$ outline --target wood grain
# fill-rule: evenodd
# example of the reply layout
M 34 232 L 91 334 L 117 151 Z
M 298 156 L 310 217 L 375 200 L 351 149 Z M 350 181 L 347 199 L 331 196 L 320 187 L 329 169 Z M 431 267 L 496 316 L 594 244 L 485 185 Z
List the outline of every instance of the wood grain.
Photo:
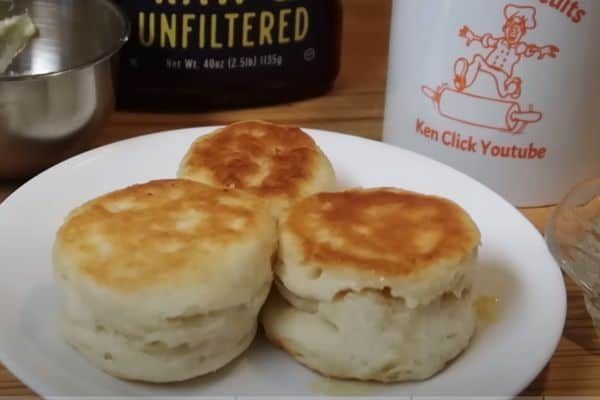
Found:
M 97 137 L 96 146 L 139 135 L 163 130 L 205 125 L 223 124 L 242 119 L 255 118 L 300 124 L 307 127 L 334 130 L 376 139 L 381 137 L 387 64 L 387 54 L 391 0 L 343 0 L 345 11 L 343 54 L 343 67 L 335 87 L 328 95 L 315 99 L 268 107 L 180 114 L 118 112 L 113 115 L 104 131 Z M 547 366 L 523 394 L 535 396 L 600 396 L 600 342 L 585 309 L 580 290 L 567 278 L 568 312 L 564 333 L 557 350 Z M 0 396 L 34 396 L 32 392 L 9 372 L 0 366 Z M 522 211 L 541 232 L 553 208 L 523 209 Z M 0 202 L 23 182 L 0 182 Z M 514 363 L 528 354 L 514 354 Z

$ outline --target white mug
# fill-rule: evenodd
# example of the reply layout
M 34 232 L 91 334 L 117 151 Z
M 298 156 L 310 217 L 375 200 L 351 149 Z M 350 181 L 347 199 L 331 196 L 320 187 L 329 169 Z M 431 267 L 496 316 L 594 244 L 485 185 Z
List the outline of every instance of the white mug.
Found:
M 394 0 L 393 20 L 384 137 L 384 141 L 427 155 L 463 171 L 491 187 L 518 206 L 538 206 L 555 203 L 578 181 L 600 175 L 600 0 Z

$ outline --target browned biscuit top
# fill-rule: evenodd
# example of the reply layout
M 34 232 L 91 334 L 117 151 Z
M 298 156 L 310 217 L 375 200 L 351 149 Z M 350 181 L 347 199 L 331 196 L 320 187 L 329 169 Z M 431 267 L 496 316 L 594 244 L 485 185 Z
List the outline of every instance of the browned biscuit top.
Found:
M 161 180 L 133 186 L 107 194 L 85 204 L 72 212 L 58 233 L 55 248 L 55 260 L 64 273 L 85 276 L 100 285 L 122 292 L 126 292 L 155 285 L 164 285 L 192 277 L 201 281 L 211 279 L 216 272 L 212 260 L 222 257 L 221 252 L 238 243 L 245 243 L 255 235 L 263 235 L 272 219 L 263 210 L 263 203 L 251 195 L 239 191 L 214 188 L 187 180 Z
M 436 265 L 453 265 L 472 255 L 480 240 L 479 230 L 466 212 L 456 204 L 446 199 L 393 189 L 374 189 L 370 190 L 353 190 L 336 193 L 321 193 L 302 200 L 291 209 L 282 226 L 283 235 L 297 244 L 304 263 L 324 269 L 351 268 L 366 270 L 382 277 L 396 277 L 405 276 Z
M 258 121 L 249 121 L 230 125 L 211 135 L 202 137 L 193 144 L 181 165 L 179 176 L 217 186 L 247 190 L 261 197 L 270 197 L 282 195 L 293 197 L 302 195 L 303 186 L 312 180 L 324 157 L 311 137 L 297 127 L 277 125 Z

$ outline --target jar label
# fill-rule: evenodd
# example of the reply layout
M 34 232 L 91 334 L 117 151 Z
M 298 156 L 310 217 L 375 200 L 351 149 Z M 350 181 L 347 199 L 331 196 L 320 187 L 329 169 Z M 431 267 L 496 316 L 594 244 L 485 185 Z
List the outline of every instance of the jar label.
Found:
M 224 71 L 250 72 L 255 74 L 257 70 L 269 73 L 278 71 L 305 73 L 319 67 L 318 58 L 327 54 L 325 49 L 328 32 L 322 31 L 328 26 L 326 4 L 323 0 L 305 0 L 301 1 L 281 0 L 124 0 L 119 3 L 131 20 L 132 29 L 130 42 L 124 50 L 124 65 L 128 70 L 148 72 L 201 72 L 205 74 L 217 74 Z
M 600 125 L 599 101 L 597 79 L 600 57 L 596 39 L 600 34 L 600 2 L 564 0 L 479 1 L 425 0 L 417 2 L 395 0 L 384 140 L 436 158 L 477 178 L 521 206 L 555 203 L 578 180 L 594 176 L 600 167 L 600 135 L 596 131 Z

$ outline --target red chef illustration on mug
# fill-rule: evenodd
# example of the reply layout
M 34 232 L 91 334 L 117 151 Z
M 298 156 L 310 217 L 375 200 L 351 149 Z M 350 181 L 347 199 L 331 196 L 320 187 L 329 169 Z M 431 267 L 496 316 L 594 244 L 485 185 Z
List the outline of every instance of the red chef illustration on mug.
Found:
M 446 84 L 433 89 L 427 86 L 422 87 L 423 93 L 435 103 L 440 114 L 446 118 L 470 125 L 511 133 L 522 133 L 528 125 L 542 120 L 543 114 L 531 105 L 524 107 L 518 101 L 525 87 L 522 78 L 517 75 L 517 66 L 525 60 L 534 58 L 538 60 L 553 59 L 559 55 L 560 49 L 555 45 L 543 45 L 527 43 L 523 40 L 526 35 L 537 27 L 536 11 L 534 7 L 509 4 L 504 8 L 505 21 L 502 35 L 495 36 L 489 32 L 479 35 L 466 25 L 460 29 L 458 36 L 466 40 L 466 45 L 470 46 L 474 43 L 479 43 L 483 51 L 474 55 L 470 60 L 464 57 L 458 58 L 454 65 L 453 88 Z M 490 76 L 495 84 L 490 93 L 476 94 L 468 90 L 483 74 Z

